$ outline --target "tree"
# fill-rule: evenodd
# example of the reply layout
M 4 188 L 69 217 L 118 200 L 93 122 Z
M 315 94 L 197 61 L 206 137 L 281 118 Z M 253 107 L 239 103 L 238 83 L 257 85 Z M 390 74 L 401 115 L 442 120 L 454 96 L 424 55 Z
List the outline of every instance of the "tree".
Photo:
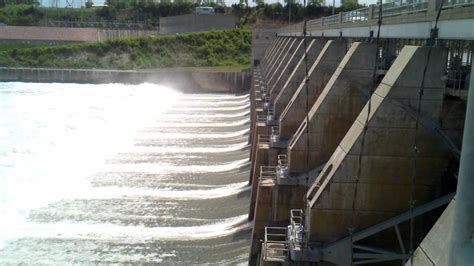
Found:
M 87 0 L 85 4 L 85 7 L 88 8 L 92 8 L 92 7 L 94 3 L 93 4 L 92 0 Z
M 352 0 L 345 0 L 342 5 L 340 9 L 341 11 L 345 12 L 357 9 L 364 7 L 364 6 L 357 3 L 356 1 Z
M 266 5 L 265 4 L 264 0 L 253 0 L 254 4 L 255 2 L 257 6 L 257 8 L 262 8 Z

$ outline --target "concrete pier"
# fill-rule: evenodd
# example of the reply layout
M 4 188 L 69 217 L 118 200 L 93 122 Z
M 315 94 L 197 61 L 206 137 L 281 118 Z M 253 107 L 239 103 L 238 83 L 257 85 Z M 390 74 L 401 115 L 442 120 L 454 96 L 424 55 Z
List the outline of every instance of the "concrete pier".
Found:
M 347 73 L 352 71 L 356 71 L 356 60 L 371 60 L 375 62 L 375 50 L 372 57 L 367 53 L 365 53 L 358 49 L 353 49 L 358 52 L 344 57 L 346 50 L 347 42 L 340 40 L 335 41 L 328 41 L 311 67 L 308 72 L 309 81 L 308 82 L 308 93 L 306 96 L 306 83 L 304 78 L 292 96 L 279 118 L 280 124 L 280 138 L 287 140 L 291 138 L 311 107 L 319 96 L 321 92 L 331 78 L 337 79 L 341 71 L 347 74 L 339 79 L 340 83 L 350 84 L 351 79 L 348 77 L 353 76 L 352 81 L 359 80 L 358 73 Z M 338 67 L 340 72 L 334 72 Z M 343 56 L 346 60 L 341 63 Z M 348 60 L 352 63 L 347 64 Z M 373 71 L 373 66 L 371 70 Z
M 377 86 L 376 68 L 377 44 L 367 42 L 353 42 L 345 54 L 345 41 L 319 40 L 309 41 L 308 51 L 320 46 L 312 63 L 309 77 L 311 110 L 306 115 L 306 93 L 303 93 L 304 77 L 299 81 L 280 118 L 280 133 L 291 138 L 287 146 L 273 146 L 270 127 L 265 119 L 266 112 L 259 86 L 253 88 L 256 101 L 256 113 L 260 114 L 253 127 L 252 192 L 249 218 L 253 221 L 252 242 L 250 254 L 250 264 L 262 260 L 269 265 L 261 256 L 262 241 L 266 238 L 265 227 L 284 227 L 291 222 L 290 209 L 305 209 L 309 242 L 330 243 L 348 235 L 348 229 L 352 224 L 357 231 L 372 226 L 409 209 L 413 168 L 413 143 L 415 131 L 414 125 L 421 74 L 427 59 L 427 47 L 406 46 L 386 74 L 381 84 Z M 417 174 L 413 191 L 417 206 L 439 197 L 440 180 L 454 156 L 444 136 L 432 128 L 432 121 L 441 121 L 441 111 L 443 107 L 447 53 L 445 49 L 433 48 L 425 81 L 425 92 L 421 105 L 420 125 L 417 131 L 419 152 L 417 156 Z M 357 183 L 354 178 L 358 172 L 358 159 L 366 119 L 368 124 L 361 160 L 361 173 Z M 288 172 L 284 177 L 277 174 L 280 165 L 280 153 L 286 154 L 288 159 Z M 320 67 L 332 44 L 333 58 L 341 55 L 337 62 L 327 63 L 325 68 Z M 262 75 L 255 80 L 267 86 Z M 372 112 L 367 117 L 369 97 Z M 385 245 L 394 239 L 389 237 L 383 240 Z M 328 74 L 328 65 L 333 67 L 333 72 Z M 423 221 L 416 224 L 417 230 L 423 225 Z M 350 209 L 355 200 L 355 210 Z M 282 89 L 279 96 L 288 91 Z M 286 117 L 299 121 L 285 120 Z
M 303 39 L 299 38 L 295 38 L 285 53 L 285 55 L 280 61 L 270 77 L 267 82 L 267 86 L 268 86 L 270 93 L 275 84 L 281 76 L 285 71 L 288 65 L 292 60 L 293 59 L 296 52 L 301 48 L 303 43 Z
M 436 198 L 437 180 L 445 171 L 450 155 L 443 140 L 429 127 L 421 126 L 415 132 L 415 124 L 418 94 L 421 83 L 424 65 L 427 64 L 428 47 L 405 46 L 379 86 L 371 97 L 369 114 L 369 103 L 366 104 L 342 140 L 307 194 L 308 206 L 307 213 L 309 236 L 310 241 L 317 241 L 323 243 L 331 242 L 348 235 L 348 228 L 363 229 L 381 222 L 397 214 L 409 210 L 412 185 L 414 181 L 414 199 L 418 205 Z M 442 77 L 446 67 L 447 53 L 443 48 L 434 48 L 428 64 L 425 82 L 425 92 L 421 105 L 421 117 L 428 120 L 439 118 L 443 100 L 444 84 Z M 413 154 L 415 133 L 418 139 L 417 172 L 416 180 L 412 180 L 414 171 Z M 362 153 L 360 175 L 357 183 L 355 178 L 358 172 L 358 159 L 361 152 L 361 146 L 366 120 L 368 126 Z M 354 214 L 351 206 L 355 200 Z M 351 225 L 351 215 L 355 217 Z
M 275 52 L 271 57 L 267 64 L 262 68 L 263 72 L 263 75 L 265 80 L 269 80 L 269 79 L 276 67 L 280 62 L 283 55 L 284 56 L 285 55 L 289 46 L 294 40 L 295 42 L 295 38 L 282 38 L 282 42 L 279 45 Z
M 268 65 L 273 56 L 278 49 L 280 45 L 285 38 L 279 37 L 278 36 L 275 40 L 275 41 L 271 47 L 269 48 L 265 54 L 265 56 L 260 65 L 261 65 L 261 69 L 265 69 Z
M 300 85 L 304 82 L 304 78 L 306 74 L 306 67 L 304 63 L 304 59 L 302 55 L 299 61 L 294 70 L 290 75 L 276 96 L 273 102 L 274 106 L 274 110 L 275 118 L 278 119 L 291 98 L 294 94 Z M 320 57 L 321 53 L 325 51 L 330 44 L 326 44 L 328 42 L 332 43 L 332 41 L 322 40 L 314 40 L 308 48 L 308 64 L 311 64 L 311 68 L 315 64 L 318 57 Z
M 301 57 L 304 53 L 305 46 L 304 43 L 304 39 L 301 39 L 298 45 L 294 51 L 286 62 L 284 67 L 282 70 L 271 84 L 269 84 L 269 91 L 270 95 L 277 94 L 281 88 L 283 84 L 288 78 L 299 61 Z M 310 42 L 308 39 L 306 43 Z
M 351 47 L 340 63 L 329 81 L 321 92 L 313 92 L 312 95 L 319 95 L 318 99 L 314 102 L 314 96 L 310 99 L 313 103 L 308 114 L 309 129 L 307 129 L 305 114 L 305 97 L 304 90 L 294 97 L 281 119 L 281 137 L 292 137 L 288 147 L 288 160 L 291 173 L 302 173 L 308 169 L 312 169 L 325 163 L 329 158 L 368 100 L 371 91 L 375 87 L 373 74 L 375 68 L 377 48 L 376 44 L 355 42 Z M 295 127 L 296 121 L 300 124 Z M 311 91 L 320 90 L 316 88 Z M 308 163 L 305 157 L 308 156 Z

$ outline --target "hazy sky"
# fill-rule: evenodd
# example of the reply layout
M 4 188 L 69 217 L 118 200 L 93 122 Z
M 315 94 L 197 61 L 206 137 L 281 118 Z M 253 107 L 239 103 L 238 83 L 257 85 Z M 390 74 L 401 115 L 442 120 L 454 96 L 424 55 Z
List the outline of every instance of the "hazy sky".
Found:
M 359 0 L 359 3 L 364 4 L 374 4 L 378 1 L 376 0 Z M 86 1 L 84 0 L 68 0 L 70 1 L 74 1 L 75 6 L 81 6 Z M 231 5 L 240 1 L 238 0 L 225 0 L 226 4 L 230 6 Z M 281 1 L 275 0 L 265 0 L 266 3 L 274 3 L 279 2 L 284 3 L 284 0 L 279 0 Z M 48 6 L 50 2 L 50 0 L 41 0 L 39 1 L 43 3 L 43 5 Z M 94 0 L 92 1 L 96 4 L 100 4 L 104 3 L 105 0 Z M 327 5 L 332 5 L 332 0 L 325 0 Z M 62 6 L 65 6 L 66 0 L 60 0 Z M 340 0 L 335 0 L 336 6 L 340 6 Z M 300 1 L 300 3 L 303 3 L 303 0 L 294 0 L 296 1 Z M 253 2 L 251 1 L 253 0 L 249 0 L 249 3 Z

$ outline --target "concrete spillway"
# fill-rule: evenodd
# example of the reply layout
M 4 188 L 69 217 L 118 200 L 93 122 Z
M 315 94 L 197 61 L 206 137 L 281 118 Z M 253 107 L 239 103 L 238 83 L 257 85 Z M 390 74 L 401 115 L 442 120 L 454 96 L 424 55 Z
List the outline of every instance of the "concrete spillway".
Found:
M 250 257 L 250 264 L 293 263 L 329 263 L 344 265 L 361 260 L 350 254 L 374 259 L 383 257 L 379 248 L 386 250 L 398 249 L 380 261 L 406 261 L 410 255 L 408 246 L 419 243 L 433 222 L 433 216 L 425 213 L 448 203 L 451 196 L 439 197 L 451 191 L 444 186 L 450 167 L 456 164 L 458 154 L 442 129 L 444 116 L 446 79 L 442 77 L 446 71 L 448 54 L 447 49 L 415 46 L 403 46 L 398 49 L 382 49 L 374 42 L 306 37 L 276 37 L 254 67 L 251 92 L 252 104 L 251 200 L 249 216 L 253 221 L 252 242 Z M 381 58 L 392 58 L 387 68 L 381 68 Z M 395 228 L 396 234 L 390 234 L 379 228 Z M 374 248 L 370 250 L 356 241 L 362 241 Z M 405 224 L 416 216 L 416 223 Z M 423 98 L 418 92 L 423 87 Z M 347 237 L 354 234 L 352 242 Z M 378 234 L 378 238 L 366 238 Z M 416 233 L 410 237 L 410 230 Z

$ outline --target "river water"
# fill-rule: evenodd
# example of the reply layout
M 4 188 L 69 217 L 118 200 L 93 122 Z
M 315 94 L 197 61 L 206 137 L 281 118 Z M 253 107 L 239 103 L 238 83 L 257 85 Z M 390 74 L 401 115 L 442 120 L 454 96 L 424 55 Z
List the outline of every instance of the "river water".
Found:
M 161 86 L 149 84 L 134 85 L 112 84 L 93 85 L 77 84 L 0 83 L 0 264 L 84 264 L 111 263 L 242 264 L 246 264 L 250 242 L 250 226 L 247 221 L 250 191 L 248 186 L 249 168 L 249 95 L 213 94 L 183 94 Z

